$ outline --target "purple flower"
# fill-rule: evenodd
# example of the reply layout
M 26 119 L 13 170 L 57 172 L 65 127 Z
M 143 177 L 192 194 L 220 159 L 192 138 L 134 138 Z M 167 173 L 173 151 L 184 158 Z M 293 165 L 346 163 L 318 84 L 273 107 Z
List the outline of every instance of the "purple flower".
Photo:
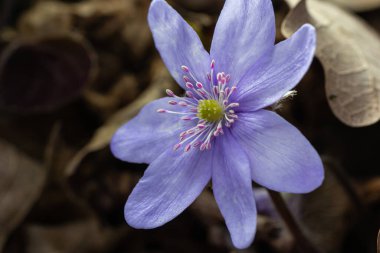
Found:
M 152 0 L 148 19 L 156 46 L 173 77 L 186 92 L 185 97 L 179 97 L 167 89 L 168 97 L 154 101 L 144 107 L 139 115 L 120 128 L 113 137 L 111 148 L 115 156 L 124 161 L 150 164 L 144 175 L 132 192 L 125 206 L 125 219 L 134 228 L 153 228 L 163 225 L 177 216 L 193 202 L 211 180 L 214 194 L 231 235 L 233 243 L 238 249 L 248 247 L 254 239 L 257 212 L 252 187 L 252 181 L 273 190 L 285 192 L 300 193 L 310 192 L 319 186 L 323 179 L 323 168 L 320 158 L 311 145 L 299 131 L 274 112 L 263 109 L 277 102 L 300 81 L 311 63 L 315 49 L 316 40 L 315 29 L 310 25 L 304 25 L 290 38 L 274 46 L 275 32 L 274 11 L 270 0 L 227 0 L 216 26 L 210 53 L 206 52 L 196 33 L 165 0 Z

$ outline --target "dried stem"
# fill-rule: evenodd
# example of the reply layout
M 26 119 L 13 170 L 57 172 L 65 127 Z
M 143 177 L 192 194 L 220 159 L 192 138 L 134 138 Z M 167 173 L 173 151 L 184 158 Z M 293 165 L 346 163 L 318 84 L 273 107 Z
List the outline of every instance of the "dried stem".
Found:
M 280 193 L 267 189 L 270 196 L 277 210 L 286 224 L 293 236 L 296 242 L 298 250 L 303 253 L 305 252 L 310 253 L 320 253 L 310 241 L 304 234 L 301 229 L 299 225 L 294 218 L 287 206 L 283 198 Z

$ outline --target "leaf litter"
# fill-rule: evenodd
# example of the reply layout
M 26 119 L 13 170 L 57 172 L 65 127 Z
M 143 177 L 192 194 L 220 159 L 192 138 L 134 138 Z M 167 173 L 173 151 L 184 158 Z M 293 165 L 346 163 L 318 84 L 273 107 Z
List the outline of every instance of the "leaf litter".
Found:
M 154 51 L 153 44 L 145 19 L 149 1 L 133 0 L 112 0 L 112 4 L 105 0 L 83 0 L 79 1 L 40 1 L 8 16 L 17 17 L 17 23 L 0 30 L 0 58 L 16 40 L 34 46 L 55 36 L 67 41 L 74 33 L 80 36 L 84 45 L 89 45 L 96 59 L 96 72 L 88 83 L 75 81 L 68 92 L 69 98 L 61 104 L 54 100 L 34 111 L 22 106 L 15 110 L 1 111 L 0 126 L 1 131 L 0 158 L 4 166 L 0 171 L 0 244 L 4 253 L 99 252 L 111 253 L 130 252 L 232 252 L 229 235 L 208 188 L 188 211 L 163 228 L 149 231 L 132 230 L 124 223 L 122 210 L 124 202 L 146 166 L 120 163 L 111 156 L 107 145 L 114 131 L 122 124 L 135 115 L 144 104 L 163 95 L 164 88 L 173 88 L 173 81 Z M 284 105 L 279 113 L 297 126 L 317 148 L 319 152 L 342 164 L 343 171 L 348 174 L 368 212 L 367 218 L 355 216 L 354 203 L 335 177 L 330 175 L 321 189 L 288 203 L 311 239 L 327 252 L 368 252 L 373 252 L 378 227 L 379 181 L 376 169 L 380 161 L 376 155 L 376 146 L 379 141 L 378 114 L 377 83 L 369 81 L 378 78 L 378 36 L 372 29 L 379 29 L 376 11 L 366 3 L 371 1 L 356 1 L 361 7 L 350 6 L 353 2 L 345 1 L 346 8 L 358 11 L 371 8 L 373 14 L 371 24 L 366 24 L 353 14 L 341 9 L 326 1 L 309 0 L 304 6 L 298 5 L 284 21 L 283 32 L 288 37 L 302 22 L 311 22 L 317 26 L 320 44 L 316 54 L 325 70 L 316 61 L 298 88 L 298 95 Z M 258 231 L 254 245 L 243 252 L 258 253 L 294 253 L 294 240 L 283 222 L 276 216 L 261 213 L 258 218 Z M 214 24 L 223 2 L 218 0 L 202 1 L 172 0 L 174 7 L 195 24 L 197 31 L 206 44 L 210 42 Z M 274 1 L 277 21 L 283 20 L 287 9 L 283 1 Z M 72 59 L 78 59 L 79 69 L 86 73 L 82 59 L 89 58 L 88 52 L 80 56 L 71 50 Z M 336 116 L 349 126 L 372 126 L 353 130 L 339 123 L 329 111 L 328 102 Z M 60 83 L 52 78 L 50 90 L 59 93 Z M 51 52 L 59 58 L 66 56 L 54 45 Z M 66 80 L 77 80 L 78 73 L 69 71 Z M 56 74 L 64 68 L 52 66 Z M 294 7 L 299 1 L 286 0 Z M 324 80 L 328 95 L 324 96 Z M 16 67 L 23 73 L 18 60 Z M 15 160 L 10 166 L 9 157 Z M 281 35 L 277 34 L 276 39 L 281 40 Z M 328 163 L 326 169 L 335 165 Z M 42 144 L 49 140 L 47 147 Z

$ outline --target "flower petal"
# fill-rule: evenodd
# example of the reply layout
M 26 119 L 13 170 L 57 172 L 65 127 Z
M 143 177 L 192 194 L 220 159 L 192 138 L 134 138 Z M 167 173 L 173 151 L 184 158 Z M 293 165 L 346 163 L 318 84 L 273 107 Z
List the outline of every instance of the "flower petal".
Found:
M 246 248 L 252 243 L 256 229 L 256 218 L 257 216 L 255 202 L 252 187 L 251 174 L 249 166 L 249 161 L 245 153 L 233 138 L 230 133 L 227 133 L 216 140 L 213 164 L 212 178 L 214 195 L 231 235 L 233 243 L 237 248 Z
M 237 99 L 241 105 L 239 108 L 240 111 L 254 111 L 273 104 L 282 98 L 285 93 L 295 87 L 307 71 L 312 61 L 314 55 L 316 44 L 316 32 L 313 26 L 307 24 L 302 26 L 299 30 L 288 39 L 276 45 L 275 50 L 271 57 L 267 58 L 265 63 L 261 61 L 261 67 L 255 65 L 242 79 L 238 85 L 239 89 L 239 97 Z
M 252 1 L 242 0 L 226 0 L 225 4 L 218 21 L 215 30 L 211 48 L 211 59 L 216 60 L 216 69 L 230 74 L 232 79 L 233 83 L 237 83 L 254 63 L 266 52 L 273 50 L 275 39 L 275 21 L 272 3 L 270 0 L 256 0 Z
M 181 87 L 185 88 L 185 84 L 182 79 L 183 73 L 181 66 L 184 65 L 190 68 L 197 80 L 205 84 L 210 67 L 210 59 L 209 55 L 203 46 L 197 34 L 176 11 L 163 0 L 154 0 L 151 5 L 148 16 L 149 25 L 152 32 L 155 44 L 163 60 L 173 77 Z
M 201 152 L 197 150 L 193 150 L 188 153 L 169 150 L 164 153 L 158 158 L 150 164 L 143 177 L 139 182 L 129 197 L 125 207 L 125 218 L 128 224 L 136 228 L 154 228 L 160 226 L 173 219 L 192 203 L 201 192 L 209 181 L 211 176 L 211 151 Z
M 173 99 L 167 98 L 163 98 L 150 103 L 143 108 L 137 116 L 121 127 L 117 130 L 112 139 L 110 144 L 112 152 L 118 159 L 125 161 L 137 163 L 150 163 L 166 150 L 171 149 L 179 140 L 179 134 L 186 128 L 185 126 L 193 123 L 181 121 L 178 115 L 165 113 L 163 114 L 157 112 L 158 109 L 165 109 L 170 108 L 168 101 Z M 177 110 L 182 108 L 176 108 Z
M 262 110 L 252 113 L 239 113 L 239 120 L 234 123 L 233 128 L 233 133 L 248 155 L 252 172 L 252 179 L 259 184 L 276 191 L 296 193 L 306 193 L 315 189 L 320 186 L 323 180 L 324 176 L 323 166 L 319 155 L 305 137 L 293 126 L 274 112 Z

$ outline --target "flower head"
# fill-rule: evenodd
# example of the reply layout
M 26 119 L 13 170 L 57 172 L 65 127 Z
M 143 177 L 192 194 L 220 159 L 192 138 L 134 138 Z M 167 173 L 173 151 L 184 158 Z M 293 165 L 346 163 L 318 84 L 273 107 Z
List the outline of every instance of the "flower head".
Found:
M 299 131 L 274 112 L 263 109 L 276 103 L 298 83 L 308 69 L 315 51 L 315 29 L 310 25 L 304 25 L 290 38 L 274 46 L 275 30 L 273 7 L 270 0 L 227 0 L 216 26 L 210 52 L 206 52 L 198 36 L 176 11 L 163 0 L 152 0 L 148 19 L 158 51 L 175 80 L 185 91 L 185 96 L 180 97 L 167 89 L 168 97 L 154 101 L 144 107 L 139 114 L 116 132 L 111 143 L 111 148 L 115 156 L 124 161 L 150 164 L 144 175 L 132 192 L 125 206 L 125 219 L 134 228 L 155 228 L 173 219 L 192 203 L 211 179 L 215 198 L 223 215 L 235 246 L 239 248 L 248 247 L 254 238 L 257 214 L 252 187 L 252 181 L 273 190 L 285 192 L 300 193 L 310 192 L 319 186 L 323 179 L 323 167 L 317 152 Z

